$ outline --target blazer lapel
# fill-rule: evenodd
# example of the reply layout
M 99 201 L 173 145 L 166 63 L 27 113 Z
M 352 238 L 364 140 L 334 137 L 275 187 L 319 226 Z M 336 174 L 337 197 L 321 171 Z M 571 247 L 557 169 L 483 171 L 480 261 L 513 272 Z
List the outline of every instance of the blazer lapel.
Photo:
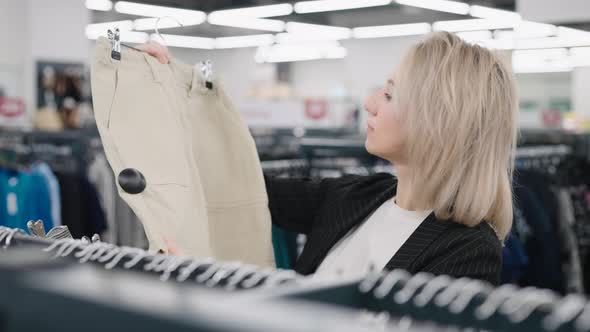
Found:
M 408 270 L 410 266 L 431 243 L 436 239 L 447 229 L 454 224 L 450 221 L 444 220 L 438 220 L 432 212 L 418 227 L 411 235 L 397 252 L 393 256 L 386 266 L 386 270 L 401 269 Z

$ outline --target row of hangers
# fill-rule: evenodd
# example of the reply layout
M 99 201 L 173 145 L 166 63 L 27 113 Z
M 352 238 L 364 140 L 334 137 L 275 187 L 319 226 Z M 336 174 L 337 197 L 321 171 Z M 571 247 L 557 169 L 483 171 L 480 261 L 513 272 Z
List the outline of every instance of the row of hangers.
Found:
M 496 331 L 590 331 L 590 306 L 585 297 L 575 294 L 562 297 L 551 291 L 538 289 L 532 287 L 522 288 L 512 285 L 505 285 L 495 288 L 486 282 L 465 278 L 455 279 L 446 275 L 435 276 L 428 273 L 410 274 L 402 269 L 384 273 L 371 273 L 363 279 L 349 284 L 359 295 L 343 296 L 358 309 L 388 313 L 395 317 L 406 316 L 417 321 L 432 321 L 438 324 L 477 328 Z M 118 268 L 159 274 L 162 281 L 173 280 L 180 283 L 190 281 L 206 286 L 228 290 L 260 288 L 271 288 L 304 279 L 291 271 L 262 269 L 238 263 L 223 263 L 208 259 L 197 260 L 192 258 L 149 253 L 137 248 L 119 247 L 99 241 L 91 243 L 80 240 L 67 239 L 55 241 L 40 240 L 44 251 L 56 258 L 71 257 L 82 263 L 91 262 L 102 265 L 107 269 Z M 309 299 L 322 302 L 322 292 L 329 295 L 325 301 L 336 305 L 339 297 L 335 294 L 348 287 L 336 284 L 322 286 L 316 291 L 298 287 L 288 288 L 276 294 L 287 295 L 291 294 L 302 300 Z M 0 227 L 0 243 L 5 249 L 31 242 L 31 238 L 18 229 Z
M 21 230 L 0 226 L 0 242 L 6 250 L 16 242 L 25 243 L 49 244 L 42 250 L 47 253 L 53 253 L 53 258 L 73 258 L 82 263 L 92 262 L 103 265 L 107 269 L 118 268 L 140 270 L 146 272 L 159 273 L 161 281 L 167 281 L 173 279 L 179 282 L 193 281 L 199 284 L 209 287 L 219 287 L 227 290 L 248 289 L 259 287 L 272 287 L 295 280 L 299 277 L 294 271 L 288 270 L 263 269 L 255 266 L 236 262 L 218 262 L 211 258 L 197 259 L 190 257 L 151 253 L 142 249 L 129 247 L 121 247 L 92 238 L 92 243 L 84 239 L 74 239 L 68 238 L 47 242 L 46 239 L 39 240 L 27 235 Z
M 373 310 L 398 314 L 403 313 L 420 320 L 433 320 L 440 323 L 465 327 L 473 327 L 495 331 L 590 331 L 590 305 L 584 295 L 572 294 L 562 297 L 551 291 L 532 287 L 520 288 L 509 283 L 495 288 L 486 282 L 465 278 L 455 279 L 445 275 L 436 276 L 423 272 L 412 275 L 401 269 L 387 273 L 368 275 L 358 286 L 358 292 L 371 298 Z

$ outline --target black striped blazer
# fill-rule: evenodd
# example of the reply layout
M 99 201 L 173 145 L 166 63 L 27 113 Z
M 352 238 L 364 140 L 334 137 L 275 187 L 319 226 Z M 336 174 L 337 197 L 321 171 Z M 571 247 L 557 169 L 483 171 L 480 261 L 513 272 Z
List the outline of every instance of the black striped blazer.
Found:
M 295 266 L 296 271 L 304 275 L 313 274 L 333 246 L 355 226 L 359 225 L 375 210 L 387 200 L 392 198 L 396 193 L 397 179 L 388 173 L 380 173 L 375 175 L 367 176 L 349 175 L 334 179 L 311 180 L 306 178 L 298 179 L 284 179 L 265 176 L 266 185 L 273 224 L 285 230 L 307 235 L 307 242 Z M 498 284 L 500 280 L 502 257 L 501 243 L 492 228 L 485 221 L 474 227 L 468 227 L 450 220 L 438 220 L 432 212 L 421 224 L 390 260 L 386 266 L 387 270 L 401 268 L 413 273 L 424 271 L 438 275 L 443 274 L 459 277 L 467 277 L 479 279 Z

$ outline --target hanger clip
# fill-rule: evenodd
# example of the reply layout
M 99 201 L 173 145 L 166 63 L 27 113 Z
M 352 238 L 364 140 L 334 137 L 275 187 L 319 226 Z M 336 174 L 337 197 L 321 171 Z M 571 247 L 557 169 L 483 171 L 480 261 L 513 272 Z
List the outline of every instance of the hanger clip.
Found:
M 112 51 L 111 52 L 111 58 L 120 61 L 121 59 L 121 49 L 120 36 L 120 32 L 119 28 L 115 28 L 114 32 L 109 29 L 108 32 L 108 39 L 110 40 L 111 44 Z
M 203 61 L 200 63 L 201 67 L 201 71 L 205 80 L 205 85 L 208 89 L 212 89 L 213 88 L 212 77 L 213 75 L 212 64 L 210 60 L 205 60 L 207 61 Z

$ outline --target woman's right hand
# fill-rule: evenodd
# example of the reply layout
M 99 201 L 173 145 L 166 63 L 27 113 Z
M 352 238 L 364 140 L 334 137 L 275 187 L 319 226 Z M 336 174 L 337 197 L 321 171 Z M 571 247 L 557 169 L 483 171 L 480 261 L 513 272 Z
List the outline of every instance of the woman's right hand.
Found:
M 167 248 L 167 253 L 171 255 L 175 255 L 179 256 L 183 254 L 182 253 L 175 243 L 167 239 L 165 239 L 165 241 Z
M 147 43 L 139 45 L 137 48 L 143 51 L 156 58 L 160 63 L 165 64 L 169 63 L 170 59 L 171 59 L 171 55 L 167 47 L 163 45 L 152 41 Z

